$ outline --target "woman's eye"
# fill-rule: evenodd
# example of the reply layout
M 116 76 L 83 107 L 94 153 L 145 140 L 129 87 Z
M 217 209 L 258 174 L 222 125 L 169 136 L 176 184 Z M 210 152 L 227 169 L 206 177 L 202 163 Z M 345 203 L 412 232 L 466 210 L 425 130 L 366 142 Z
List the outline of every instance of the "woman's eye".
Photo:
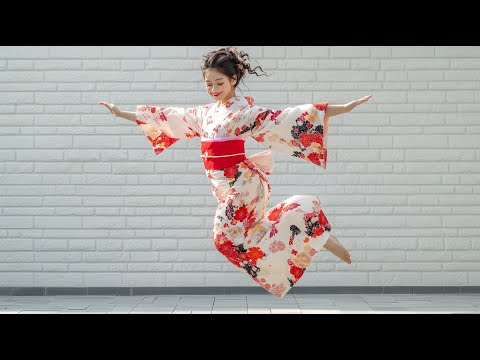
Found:
M 219 84 L 216 85 L 220 86 L 224 84 L 223 83 Z

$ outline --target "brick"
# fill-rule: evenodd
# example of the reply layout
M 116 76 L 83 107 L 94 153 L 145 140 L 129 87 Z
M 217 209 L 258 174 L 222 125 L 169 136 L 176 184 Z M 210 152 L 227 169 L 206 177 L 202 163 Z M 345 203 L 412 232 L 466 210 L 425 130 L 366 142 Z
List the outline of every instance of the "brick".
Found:
M 83 274 L 83 279 L 84 285 L 82 286 L 89 287 L 122 287 L 122 273 L 98 273 L 92 272 L 94 273 L 87 273 Z
M 13 59 L 26 59 L 47 58 L 49 57 L 48 47 L 44 46 L 2 46 L 0 49 L 0 58 Z
M 63 59 L 51 59 L 45 60 L 34 60 L 34 68 L 37 70 L 82 70 L 82 61 L 78 59 L 67 60 Z
M 302 58 L 325 58 L 329 56 L 329 51 L 330 51 L 328 47 L 310 46 L 305 46 L 303 47 L 302 48 Z
M 84 216 L 82 220 L 83 220 L 83 226 L 87 228 L 123 228 L 126 226 L 125 223 L 126 221 L 124 217 L 110 216 L 96 216 L 94 217 Z
M 450 272 L 442 271 L 442 277 L 438 276 L 438 272 L 422 272 L 422 286 L 464 286 L 467 284 L 467 273 L 463 272 Z
M 122 286 L 125 287 L 166 287 L 165 281 L 166 275 L 165 273 L 148 273 L 142 272 L 144 273 L 125 273 L 121 274 L 122 276 Z
M 49 57 L 52 58 L 76 58 L 74 59 L 81 58 L 81 59 L 88 58 L 100 58 L 102 54 L 102 47 L 96 46 L 55 46 L 53 47 L 49 47 Z
M 201 287 L 206 286 L 206 275 L 202 273 L 166 273 L 166 287 Z
M 34 280 L 32 285 L 38 287 L 60 287 L 64 286 L 73 287 L 84 287 L 83 273 L 68 273 L 42 272 L 40 273 L 34 273 Z
M 369 276 L 369 286 L 418 286 L 422 285 L 422 273 L 418 272 L 418 273 L 395 271 L 383 271 L 380 273 L 371 273 Z
M 125 59 L 136 58 L 143 58 L 141 59 L 148 58 L 150 51 L 150 47 L 144 46 L 110 46 L 106 47 L 102 47 L 102 58 L 111 58 L 120 59 L 127 58 Z
M 265 46 L 263 49 L 263 56 L 267 58 L 284 58 L 285 56 L 286 51 L 284 46 Z
M 475 58 L 471 57 L 473 58 L 458 59 L 454 59 L 450 60 L 450 67 L 453 69 L 480 69 L 480 58 Z
M 342 58 L 357 58 L 368 57 L 370 56 L 370 52 L 369 47 L 365 46 L 344 46 L 340 47 L 334 46 L 335 47 L 330 47 L 330 57 L 335 58 L 339 57 Z
M 370 54 L 371 58 L 390 58 L 392 53 L 392 48 L 390 47 L 385 46 L 377 47 L 374 46 L 370 47 Z
M 439 46 L 435 48 L 435 53 L 436 57 L 460 58 L 464 57 L 471 58 L 475 58 L 480 57 L 480 47 L 476 46 Z
M 35 250 L 38 251 L 49 251 L 47 250 L 53 251 L 68 250 L 68 245 L 67 240 L 59 239 L 36 239 L 34 243 L 35 245 Z
M 434 47 L 422 46 L 396 46 L 392 48 L 392 57 L 411 58 L 423 57 L 425 58 L 434 57 L 435 49 Z
M 159 257 L 157 252 L 151 251 L 132 251 L 130 255 L 130 260 L 134 262 L 157 262 Z
M 166 47 L 168 46 L 159 47 L 155 46 L 150 48 L 150 54 L 151 58 L 185 58 L 187 55 L 187 47 L 183 46 L 172 46 Z
M 0 287 L 31 287 L 34 282 L 34 272 L 2 272 L 2 275 L 0 277 Z
M 8 60 L 8 70 L 33 70 L 34 66 L 33 65 L 33 60 Z
M 33 240 L 31 239 L 21 239 L 17 238 L 13 239 L 0 238 L 0 247 L 1 251 L 14 251 L 33 250 Z
M 100 251 L 119 251 L 123 249 L 123 244 L 122 240 L 116 239 L 98 239 L 95 244 L 95 248 Z M 119 257 L 123 260 L 129 256 L 125 254 L 115 253 L 117 254 L 114 255 Z

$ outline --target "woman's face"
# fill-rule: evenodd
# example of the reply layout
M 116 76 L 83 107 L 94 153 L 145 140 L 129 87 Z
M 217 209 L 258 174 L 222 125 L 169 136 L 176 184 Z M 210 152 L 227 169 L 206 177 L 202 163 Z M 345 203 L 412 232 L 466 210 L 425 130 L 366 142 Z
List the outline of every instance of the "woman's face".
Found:
M 214 69 L 208 69 L 204 71 L 204 78 L 207 92 L 212 98 L 221 103 L 225 102 L 235 95 L 235 90 L 234 86 L 237 80 L 228 78 L 227 76 L 218 71 Z

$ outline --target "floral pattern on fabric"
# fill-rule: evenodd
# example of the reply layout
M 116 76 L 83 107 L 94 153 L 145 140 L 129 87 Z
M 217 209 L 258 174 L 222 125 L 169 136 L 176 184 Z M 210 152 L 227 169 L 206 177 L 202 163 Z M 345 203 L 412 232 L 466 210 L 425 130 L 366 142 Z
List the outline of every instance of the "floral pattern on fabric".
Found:
M 294 195 L 268 210 L 266 206 L 270 198 L 271 188 L 266 174 L 248 157 L 243 161 L 221 170 L 204 170 L 212 183 L 212 192 L 218 203 L 214 217 L 213 241 L 217 250 L 272 295 L 282 298 L 299 281 L 327 240 L 331 231 L 331 227 L 322 209 L 319 197 L 315 195 Z M 137 107 L 137 123 L 149 140 L 157 155 L 180 139 L 191 139 L 200 136 L 210 139 L 232 137 L 246 139 L 250 137 L 266 147 L 310 162 L 326 169 L 327 152 L 326 143 L 328 118 L 319 114 L 327 109 L 327 103 L 307 104 L 280 110 L 273 110 L 255 106 L 252 97 L 236 97 L 222 105 L 212 104 L 187 109 L 179 108 L 165 108 L 142 105 Z

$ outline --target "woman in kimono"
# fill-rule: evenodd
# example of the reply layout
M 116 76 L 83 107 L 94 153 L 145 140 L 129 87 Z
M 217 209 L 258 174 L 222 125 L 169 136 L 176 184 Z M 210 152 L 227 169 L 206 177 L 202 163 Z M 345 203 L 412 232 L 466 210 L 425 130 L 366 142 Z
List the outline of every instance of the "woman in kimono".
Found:
M 293 195 L 267 211 L 266 206 L 270 198 L 271 190 L 267 177 L 273 169 L 273 159 L 271 151 L 267 150 L 250 156 L 245 155 L 244 143 L 249 136 L 266 147 L 309 162 L 326 169 L 327 153 L 327 137 L 329 118 L 349 111 L 370 99 L 371 95 L 342 105 L 334 105 L 323 102 L 293 106 L 279 111 L 255 105 L 253 98 L 237 96 L 235 90 L 246 74 L 265 75 L 261 67 L 250 67 L 248 54 L 233 47 L 216 49 L 203 56 L 201 67 L 207 93 L 216 101 L 206 105 L 188 108 L 139 105 L 135 112 L 120 111 L 115 105 L 105 102 L 98 103 L 108 108 L 116 116 L 136 122 L 150 142 L 157 155 L 181 139 L 201 138 L 201 153 L 207 176 L 212 182 L 212 192 L 218 201 L 214 221 L 213 242 L 219 252 L 266 290 L 281 299 L 302 276 L 318 253 L 323 247 L 350 265 L 351 261 L 349 252 L 331 233 L 331 226 L 322 209 L 319 197 L 315 195 Z

